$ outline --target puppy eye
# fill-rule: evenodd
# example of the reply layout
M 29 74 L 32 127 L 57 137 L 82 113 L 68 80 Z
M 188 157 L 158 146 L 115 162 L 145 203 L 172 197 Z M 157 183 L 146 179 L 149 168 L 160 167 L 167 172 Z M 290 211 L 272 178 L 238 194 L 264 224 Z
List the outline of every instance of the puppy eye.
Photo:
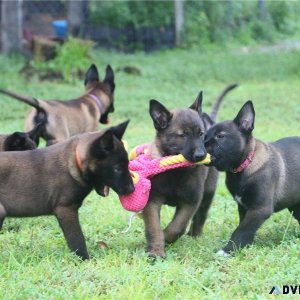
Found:
M 225 137 L 225 135 L 221 133 L 217 134 L 216 137 L 217 139 L 221 139 Z
M 199 137 L 200 136 L 203 136 L 203 132 L 199 131 L 201 132 L 198 132 Z
M 184 133 L 178 133 L 177 136 L 180 137 L 185 137 L 187 134 L 183 132 Z
M 121 172 L 121 168 L 119 166 L 115 166 L 113 170 L 115 174 L 116 173 L 120 173 Z

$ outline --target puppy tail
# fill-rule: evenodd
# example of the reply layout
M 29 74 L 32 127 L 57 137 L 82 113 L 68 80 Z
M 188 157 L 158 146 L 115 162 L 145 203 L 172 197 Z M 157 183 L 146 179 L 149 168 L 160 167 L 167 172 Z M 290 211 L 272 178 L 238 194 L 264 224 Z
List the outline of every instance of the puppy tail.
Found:
M 39 144 L 39 140 L 41 136 L 42 132 L 44 128 L 45 122 L 42 121 L 42 122 L 37 123 L 33 129 L 27 133 L 30 139 L 34 141 L 37 147 Z
M 0 89 L 0 93 L 1 93 L 13 98 L 25 103 L 38 109 L 40 108 L 40 104 L 38 100 L 34 98 L 23 96 L 19 94 L 3 89 Z
M 46 110 L 42 107 L 41 106 L 43 103 L 43 101 L 40 101 L 35 98 L 27 97 L 4 89 L 0 89 L 0 93 L 4 94 L 18 100 L 31 106 L 35 108 L 36 108 L 37 112 L 34 119 L 36 125 L 38 126 L 38 124 L 40 125 L 39 127 L 43 128 L 43 126 L 47 121 L 47 114 Z
M 35 132 L 38 138 L 34 139 L 38 146 L 39 137 L 42 136 L 42 132 L 44 131 L 46 123 L 48 122 L 48 116 L 47 112 L 44 108 L 40 106 L 37 106 L 35 107 L 37 111 L 34 117 L 34 120 L 35 126 L 32 130 L 34 135 Z M 33 98 L 34 101 L 36 101 L 36 103 L 40 104 L 39 100 Z
M 227 86 L 218 97 L 216 101 L 213 106 L 212 111 L 210 115 L 212 120 L 215 121 L 220 107 L 223 101 L 223 100 L 227 93 L 234 89 L 239 85 L 237 84 L 232 84 L 228 86 Z

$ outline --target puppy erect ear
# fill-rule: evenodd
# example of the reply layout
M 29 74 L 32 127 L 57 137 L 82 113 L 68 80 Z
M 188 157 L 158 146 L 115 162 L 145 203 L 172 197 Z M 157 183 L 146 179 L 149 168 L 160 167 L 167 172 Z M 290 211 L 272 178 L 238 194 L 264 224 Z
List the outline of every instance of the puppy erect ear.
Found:
M 92 64 L 86 73 L 85 78 L 84 84 L 87 85 L 89 83 L 94 82 L 98 82 L 99 80 L 99 76 L 97 68 L 95 64 Z
M 98 158 L 107 156 L 113 149 L 114 147 L 113 135 L 111 131 L 109 130 L 107 130 L 103 135 L 95 140 L 92 145 L 90 150 L 92 155 L 93 156 Z
M 204 92 L 200 91 L 195 101 L 189 108 L 195 110 L 199 113 L 200 116 L 202 112 L 202 107 L 203 93 Z
M 202 112 L 201 117 L 203 121 L 205 126 L 205 127 L 206 132 L 214 123 L 213 121 L 209 115 L 205 113 L 203 113 Z
M 104 77 L 104 82 L 108 83 L 111 87 L 112 92 L 114 91 L 115 87 L 114 78 L 114 74 L 113 70 L 110 65 L 107 65 L 106 70 L 105 79 Z
M 111 131 L 114 136 L 115 136 L 120 140 L 121 140 L 124 134 L 130 120 L 128 120 L 116 126 L 110 128 L 109 131 Z
M 246 133 L 250 133 L 254 130 L 255 113 L 252 101 L 248 100 L 243 106 L 233 121 L 239 128 L 242 132 Z
M 167 128 L 172 117 L 172 116 L 171 112 L 164 107 L 161 103 L 156 100 L 152 100 L 154 99 L 150 100 L 150 105 L 149 109 L 150 115 L 154 123 L 154 125 L 155 129 L 159 131 Z

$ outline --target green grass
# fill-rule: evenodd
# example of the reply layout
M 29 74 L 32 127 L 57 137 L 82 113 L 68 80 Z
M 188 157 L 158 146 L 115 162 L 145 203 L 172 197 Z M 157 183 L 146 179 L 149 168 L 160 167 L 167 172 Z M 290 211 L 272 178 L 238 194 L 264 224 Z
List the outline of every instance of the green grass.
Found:
M 112 192 L 108 198 L 101 198 L 93 192 L 86 200 L 80 210 L 81 223 L 86 237 L 89 252 L 93 258 L 87 262 L 80 262 L 68 249 L 60 229 L 54 217 L 47 217 L 20 219 L 7 219 L 0 235 L 0 299 L 206 299 L 267 299 L 272 285 L 298 284 L 300 237 L 299 226 L 286 210 L 274 215 L 258 231 L 253 245 L 229 259 L 219 258 L 214 255 L 227 241 L 238 222 L 237 207 L 225 187 L 223 174 L 203 234 L 198 240 L 185 236 L 167 248 L 167 259 L 150 264 L 144 251 L 145 243 L 143 223 L 141 219 L 136 218 L 130 231 L 124 234 L 130 214 L 123 210 L 116 195 Z M 131 146 L 151 140 L 155 134 L 148 112 L 148 102 L 151 97 L 161 101 L 169 108 L 190 106 L 200 89 L 204 90 L 204 110 L 208 112 L 215 98 L 226 85 L 235 82 L 241 85 L 226 98 L 219 115 L 219 120 L 233 118 L 244 102 L 249 99 L 253 100 L 256 110 L 255 136 L 266 141 L 272 141 L 284 136 L 299 135 L 300 131 L 299 81 L 300 57 L 298 52 L 261 53 L 257 50 L 249 53 L 242 53 L 237 48 L 229 52 L 221 49 L 201 53 L 187 50 L 165 51 L 149 55 L 141 53 L 130 55 L 95 51 L 93 57 L 103 78 L 105 65 L 109 63 L 115 68 L 130 64 L 141 69 L 142 76 L 129 75 L 121 72 L 116 73 L 115 112 L 112 116 L 113 125 L 130 117 L 131 122 L 125 138 Z M 0 56 L 1 87 L 45 99 L 69 99 L 83 93 L 83 84 L 80 80 L 70 84 L 54 82 L 39 82 L 34 78 L 28 81 L 17 73 L 22 66 L 22 59 Z M 6 133 L 22 129 L 27 106 L 11 99 L 0 95 L 0 118 L 1 132 Z M 173 208 L 164 207 L 162 221 L 164 227 L 172 217 Z M 103 250 L 97 245 L 98 240 L 107 243 L 108 249 Z

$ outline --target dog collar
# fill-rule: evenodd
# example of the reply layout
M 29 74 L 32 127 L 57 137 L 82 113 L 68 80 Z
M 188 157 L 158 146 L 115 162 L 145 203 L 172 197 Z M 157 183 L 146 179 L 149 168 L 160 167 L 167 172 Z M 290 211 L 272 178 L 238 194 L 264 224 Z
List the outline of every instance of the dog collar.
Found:
M 78 147 L 79 146 L 76 146 L 75 155 L 76 160 L 76 164 L 78 168 L 82 173 L 83 170 L 82 165 L 82 161 L 80 157 L 80 153 Z
M 242 163 L 240 166 L 232 170 L 232 173 L 239 173 L 249 166 L 252 161 L 255 154 L 255 151 L 251 151 L 247 157 Z
M 103 105 L 100 100 L 96 95 L 89 93 L 88 96 L 90 96 L 94 101 L 95 99 L 95 101 L 100 113 L 100 117 L 102 114 L 103 111 L 104 113 Z

